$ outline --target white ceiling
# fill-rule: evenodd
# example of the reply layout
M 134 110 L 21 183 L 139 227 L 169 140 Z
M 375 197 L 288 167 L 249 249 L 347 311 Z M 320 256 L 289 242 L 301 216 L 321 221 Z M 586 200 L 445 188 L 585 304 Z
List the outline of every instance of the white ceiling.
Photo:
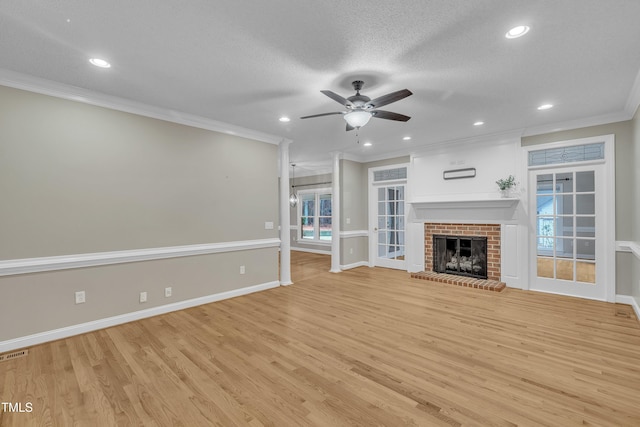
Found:
M 385 0 L 274 0 L 267 2 L 240 0 L 115 0 L 96 2 L 81 0 L 1 0 L 0 5 L 0 69 L 15 72 L 179 112 L 196 115 L 291 139 L 291 161 L 315 166 L 330 159 L 329 152 L 339 150 L 355 160 L 371 160 L 406 153 L 424 145 L 510 132 L 525 134 L 631 118 L 638 101 L 640 60 L 640 0 L 481 0 Z M 359 131 L 359 145 L 354 131 L 345 133 L 345 123 L 339 115 L 303 120 L 299 116 L 342 110 L 340 105 L 319 92 L 325 88 L 346 97 L 354 94 L 350 81 L 357 79 L 366 81 L 362 93 L 372 98 L 407 87 L 415 95 L 383 108 L 413 117 L 406 123 L 374 119 Z M 532 29 L 525 37 L 508 41 L 503 34 L 515 25 L 529 25 Z M 112 69 L 98 69 L 88 63 L 88 57 L 102 57 L 112 62 Z M 535 108 L 544 102 L 556 105 L 552 110 L 539 111 Z M 293 119 L 287 124 L 277 121 L 283 114 Z M 472 126 L 478 119 L 485 122 L 485 126 Z M 362 147 L 368 140 L 374 146 Z

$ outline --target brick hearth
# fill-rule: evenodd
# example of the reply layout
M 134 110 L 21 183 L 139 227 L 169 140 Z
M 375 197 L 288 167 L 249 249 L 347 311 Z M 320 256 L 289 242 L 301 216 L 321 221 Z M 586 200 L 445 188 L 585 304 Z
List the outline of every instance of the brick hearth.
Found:
M 466 224 L 444 223 L 425 223 L 425 272 L 414 273 L 411 277 L 468 287 L 500 291 L 507 285 L 500 281 L 501 275 L 501 237 L 500 224 Z M 441 235 L 464 236 L 478 236 L 487 237 L 487 280 L 478 279 L 461 276 L 433 272 L 433 234 Z
M 431 271 L 425 272 L 412 273 L 410 277 L 414 278 L 442 283 L 451 284 L 459 286 L 474 288 L 493 291 L 500 292 L 506 287 L 505 283 L 500 281 L 479 279 L 469 277 L 457 276 L 449 274 L 438 273 Z

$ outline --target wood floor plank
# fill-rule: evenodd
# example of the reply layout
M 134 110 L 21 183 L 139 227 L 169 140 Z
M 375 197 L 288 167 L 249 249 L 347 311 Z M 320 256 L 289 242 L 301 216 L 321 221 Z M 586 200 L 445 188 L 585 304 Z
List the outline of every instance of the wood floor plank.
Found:
M 405 272 L 364 266 L 338 274 L 329 273 L 329 256 L 294 252 L 292 274 L 295 284 L 138 321 L 34 347 L 27 357 L 0 363 L 0 401 L 33 403 L 33 413 L 0 412 L 1 427 L 37 425 L 250 426 L 571 426 L 576 425 L 640 426 L 640 324 L 631 310 L 618 305 L 513 289 L 495 293 L 414 279 Z

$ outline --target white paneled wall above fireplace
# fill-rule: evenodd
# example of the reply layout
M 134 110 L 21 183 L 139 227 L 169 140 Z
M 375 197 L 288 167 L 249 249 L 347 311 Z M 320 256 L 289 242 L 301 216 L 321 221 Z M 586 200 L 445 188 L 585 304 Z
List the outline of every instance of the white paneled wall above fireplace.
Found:
M 526 203 L 520 203 L 526 192 L 521 165 L 521 146 L 519 136 L 507 136 L 496 139 L 441 145 L 412 155 L 409 169 L 408 192 L 408 206 L 409 210 L 407 231 L 412 238 L 408 239 L 407 258 L 409 272 L 425 271 L 424 248 L 424 222 L 441 222 L 479 224 L 501 224 L 501 280 L 511 287 L 526 288 L 524 281 L 527 276 L 526 251 Z M 515 176 L 518 183 L 516 190 L 508 199 L 503 199 L 495 181 L 510 175 Z M 456 179 L 443 179 L 444 172 L 460 169 L 473 169 L 472 177 Z

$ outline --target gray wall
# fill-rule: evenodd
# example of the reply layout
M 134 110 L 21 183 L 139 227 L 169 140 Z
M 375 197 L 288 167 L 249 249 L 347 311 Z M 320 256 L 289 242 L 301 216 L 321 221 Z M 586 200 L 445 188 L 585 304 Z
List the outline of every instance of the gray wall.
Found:
M 255 141 L 0 86 L 0 192 L 2 199 L 0 213 L 0 260 L 4 260 L 271 238 L 278 238 L 277 229 L 265 230 L 264 221 L 278 223 L 277 146 Z M 0 277 L 0 341 L 183 300 L 277 280 L 277 248 L 183 258 Z M 87 291 L 87 303 L 75 306 L 73 295 L 78 289 Z M 160 298 L 160 290 L 172 285 L 174 296 L 170 299 Z M 138 304 L 138 292 L 149 291 L 149 303 Z M 239 276 L 239 265 L 246 265 L 247 274 Z
M 348 160 L 340 160 L 340 175 L 341 193 L 340 197 L 341 217 L 341 231 L 366 231 L 368 227 L 367 213 L 368 209 L 366 202 L 367 198 L 367 184 L 365 180 L 363 183 L 363 164 Z M 341 241 L 341 266 L 347 266 L 358 263 L 368 262 L 368 237 L 344 237 Z
M 634 233 L 634 227 L 637 228 L 639 211 L 638 210 L 638 197 L 630 197 L 630 195 L 637 195 L 638 177 L 638 161 L 637 157 L 638 139 L 634 134 L 634 127 L 638 127 L 637 118 L 633 121 L 625 121 L 559 132 L 533 136 L 522 138 L 522 145 L 524 146 L 611 134 L 615 134 L 616 200 L 616 240 L 625 241 L 637 241 L 637 237 Z M 630 253 L 617 253 L 616 258 L 616 294 L 631 295 L 635 292 L 640 292 L 636 289 L 638 281 L 634 277 L 637 261 Z

